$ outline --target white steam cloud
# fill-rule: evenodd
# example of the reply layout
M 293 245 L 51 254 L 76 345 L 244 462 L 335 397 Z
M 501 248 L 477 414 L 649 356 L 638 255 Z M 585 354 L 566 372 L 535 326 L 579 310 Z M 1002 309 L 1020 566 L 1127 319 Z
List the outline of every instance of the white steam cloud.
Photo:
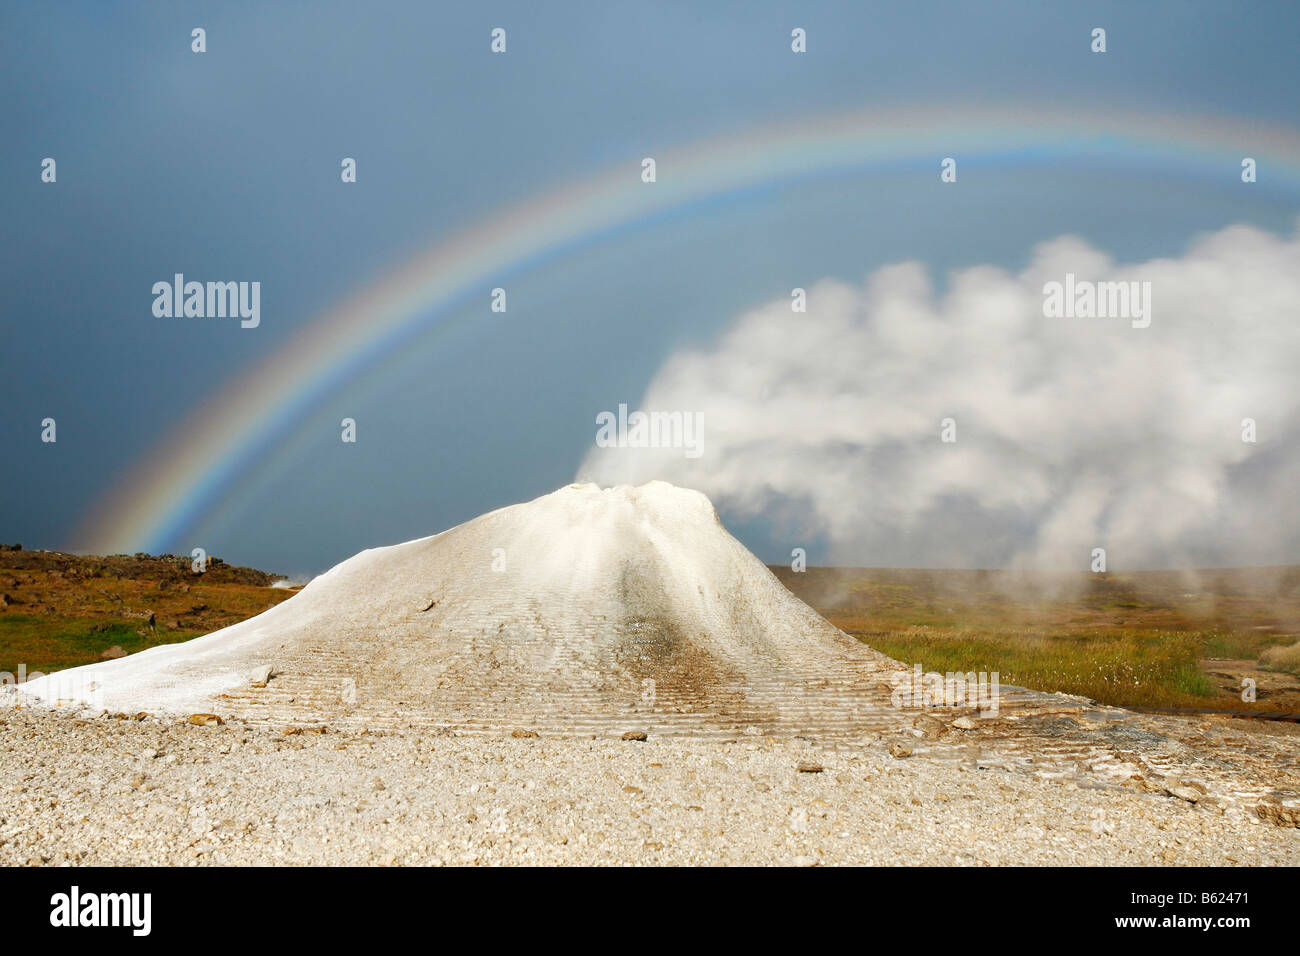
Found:
M 608 484 L 660 478 L 702 490 L 733 517 L 766 516 L 794 546 L 816 539 L 830 548 L 825 559 L 842 564 L 1011 567 L 1087 570 L 1092 548 L 1106 547 L 1111 569 L 1275 564 L 1300 561 L 1296 500 L 1300 479 L 1300 236 L 1286 238 L 1241 225 L 1198 238 L 1182 257 L 1121 266 L 1079 238 L 1065 236 L 1039 245 L 1023 273 L 984 265 L 953 272 L 945 291 L 936 292 L 923 265 L 911 262 L 880 268 L 860 288 L 829 279 L 809 288 L 806 314 L 782 299 L 739 317 L 708 350 L 679 352 L 661 368 L 638 407 L 644 410 L 685 409 L 703 413 L 703 455 L 692 460 L 674 449 L 592 448 L 577 477 Z M 1080 280 L 1150 282 L 1150 327 L 1137 328 L 1126 318 L 1044 318 L 1044 284 L 1063 281 L 1069 272 Z M 956 420 L 956 443 L 940 441 L 943 419 Z M 1242 419 L 1257 422 L 1257 443 L 1242 441 Z

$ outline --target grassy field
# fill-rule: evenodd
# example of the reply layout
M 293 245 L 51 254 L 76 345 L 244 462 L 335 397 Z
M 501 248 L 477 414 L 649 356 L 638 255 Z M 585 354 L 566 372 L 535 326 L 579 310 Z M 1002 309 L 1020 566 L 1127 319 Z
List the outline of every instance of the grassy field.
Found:
M 189 630 L 176 630 L 164 627 L 151 631 L 139 628 L 139 622 L 107 621 L 94 618 L 77 618 L 58 615 L 42 616 L 19 614 L 0 614 L 0 670 L 16 674 L 21 666 L 30 675 L 35 671 L 44 673 L 104 659 L 104 653 L 115 647 L 128 654 L 157 645 L 187 640 L 204 632 Z
M 85 664 L 158 645 L 185 641 L 252 616 L 290 597 L 295 591 L 270 586 L 275 576 L 255 570 L 228 566 L 218 559 L 202 575 L 191 571 L 189 558 L 137 556 L 83 557 L 53 552 L 31 552 L 0 545 L 0 670 L 16 675 L 22 667 L 28 675 Z
M 1266 712 L 1300 712 L 1300 681 L 1294 680 L 1297 634 L 1300 629 L 1300 567 L 1174 573 L 1156 572 L 1032 578 L 1010 572 L 813 568 L 799 575 L 786 568 L 772 568 L 786 585 L 840 628 L 896 659 L 936 672 L 998 672 L 1001 683 L 1081 695 L 1111 704 L 1150 709 L 1203 709 Z M 1241 700 L 1242 677 L 1255 681 L 1257 701 Z

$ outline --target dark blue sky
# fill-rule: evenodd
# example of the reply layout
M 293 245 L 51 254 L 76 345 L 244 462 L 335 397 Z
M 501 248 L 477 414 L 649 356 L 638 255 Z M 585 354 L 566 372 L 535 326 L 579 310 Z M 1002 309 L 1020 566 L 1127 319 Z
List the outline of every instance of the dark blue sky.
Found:
M 224 382 L 284 343 L 333 303 L 437 238 L 550 188 L 708 136 L 827 113 L 886 106 L 1026 103 L 1177 114 L 1210 113 L 1295 127 L 1300 113 L 1300 10 L 1294 3 L 1096 3 L 1081 11 L 1055 4 L 671 3 L 9 3 L 0 10 L 1 343 L 0 446 L 5 452 L 0 538 L 34 547 L 65 547 L 103 492 Z M 421 536 L 568 482 L 592 440 L 591 411 L 638 398 L 663 361 L 681 345 L 706 342 L 738 314 L 824 275 L 857 281 L 883 264 L 916 257 L 936 272 L 987 261 L 1019 269 L 1035 242 L 1073 232 L 1124 260 L 1179 253 L 1194 234 L 1240 221 L 1285 232 L 1297 215 L 1294 201 L 1163 182 L 1133 168 L 995 169 L 964 185 L 960 201 L 870 177 L 844 177 L 728 204 L 684 223 L 667 221 L 580 251 L 511 280 L 509 320 L 486 328 L 477 306 L 441 334 L 329 396 L 295 443 L 291 467 L 250 479 L 173 550 L 200 545 L 230 560 L 292 573 L 318 571 L 362 548 Z M 152 318 L 150 286 L 178 271 L 200 278 L 261 280 L 264 320 L 255 332 L 222 322 L 169 323 Z M 773 560 L 787 551 L 761 520 L 730 524 L 758 554 Z M 339 456 L 336 422 L 345 414 L 365 423 L 361 454 Z M 358 158 L 359 183 L 340 186 L 340 157 Z M 488 53 L 489 29 L 508 29 L 508 55 Z M 1091 27 L 1108 29 L 1108 54 L 1088 53 Z M 789 29 L 807 29 L 809 54 L 790 55 Z M 58 445 L 39 442 L 44 416 L 58 419 Z M 58 183 L 40 182 L 40 160 L 57 158 Z M 192 27 L 206 28 L 208 53 L 190 52 Z

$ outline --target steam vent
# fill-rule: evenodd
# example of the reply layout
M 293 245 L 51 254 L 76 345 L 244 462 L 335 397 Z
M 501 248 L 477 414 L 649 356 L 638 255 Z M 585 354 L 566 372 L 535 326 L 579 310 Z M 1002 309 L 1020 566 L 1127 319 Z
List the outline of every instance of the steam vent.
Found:
M 181 714 L 204 711 L 262 721 L 363 721 L 368 727 L 447 726 L 460 730 L 532 729 L 555 733 L 597 733 L 636 727 L 679 733 L 732 733 L 749 725 L 798 733 L 812 726 L 847 730 L 887 713 L 888 693 L 876 687 L 901 666 L 842 633 L 787 591 L 763 564 L 724 529 L 706 496 L 656 481 L 639 488 L 572 485 L 539 499 L 492 512 L 436 536 L 363 552 L 310 582 L 296 597 L 254 618 L 187 643 L 154 648 L 120 661 L 63 672 L 27 692 L 119 710 Z M 268 665 L 274 670 L 270 681 L 252 681 Z
M 899 756 L 924 753 L 978 770 L 1000 769 L 1103 785 L 1178 790 L 1189 798 L 1239 806 L 1294 826 L 1300 782 L 1294 746 L 1271 752 L 1224 721 L 1211 732 L 1189 720 L 1140 715 L 1077 698 L 1003 686 L 996 698 L 936 707 L 898 706 L 894 687 L 912 671 L 836 629 L 785 589 L 764 565 L 724 529 L 710 501 L 701 493 L 654 481 L 641 487 L 572 485 L 532 501 L 494 511 L 435 536 L 362 552 L 313 580 L 297 596 L 249 620 L 183 644 L 158 647 L 115 661 L 65 671 L 21 685 L 28 704 L 178 716 L 208 714 L 252 724 L 352 731 L 561 736 L 641 734 L 725 739 L 766 736 L 806 736 L 828 746 L 887 748 Z

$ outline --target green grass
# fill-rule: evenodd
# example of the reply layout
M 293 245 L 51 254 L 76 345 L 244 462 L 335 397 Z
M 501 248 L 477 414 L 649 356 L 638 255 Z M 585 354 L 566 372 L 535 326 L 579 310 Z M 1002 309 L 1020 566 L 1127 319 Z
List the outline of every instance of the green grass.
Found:
M 1227 632 L 1211 631 L 1204 635 L 1204 656 L 1212 658 L 1241 659 L 1256 659 L 1267 653 L 1269 648 L 1288 643 L 1288 639 L 1279 637 L 1262 631 L 1250 631 L 1246 632 L 1234 631 Z
M 969 628 L 913 627 L 866 637 L 871 646 L 907 664 L 920 664 L 924 670 L 939 672 L 998 672 L 1000 683 L 1078 695 L 1129 707 L 1178 707 L 1201 706 L 1215 693 L 1213 684 L 1197 663 L 1202 644 L 1199 634 L 1183 632 L 1139 631 L 1117 634 L 1024 629 L 1013 633 L 979 631 Z
M 143 620 L 106 620 L 102 618 L 74 618 L 40 615 L 0 614 L 0 670 L 16 675 L 20 664 L 25 665 L 28 675 L 38 671 L 44 673 L 98 661 L 105 650 L 117 645 L 129 654 L 149 647 L 191 639 L 203 632 L 171 629 L 160 624 L 152 634 Z
M 1206 658 L 1228 659 L 1300 675 L 1300 650 L 1293 649 L 1300 626 L 1300 566 L 1111 574 L 1038 575 L 1007 571 L 852 568 L 810 568 L 800 574 L 778 565 L 772 569 L 784 585 L 842 629 L 892 657 L 930 672 L 998 672 L 1001 683 L 1086 696 L 1111 705 L 1158 709 L 1266 710 L 1291 707 L 1297 693 L 1281 680 L 1269 700 L 1248 705 L 1220 671 L 1201 666 Z

